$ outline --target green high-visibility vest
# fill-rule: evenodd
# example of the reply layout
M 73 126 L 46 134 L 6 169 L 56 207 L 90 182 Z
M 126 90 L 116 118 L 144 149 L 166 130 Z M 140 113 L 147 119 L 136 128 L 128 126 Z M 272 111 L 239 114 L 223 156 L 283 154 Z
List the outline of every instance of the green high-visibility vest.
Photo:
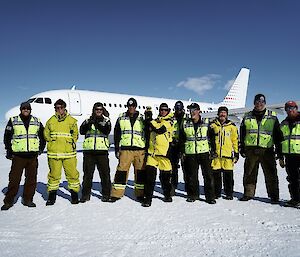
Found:
M 267 110 L 263 118 L 260 123 L 257 123 L 257 121 L 255 117 L 251 115 L 252 112 L 247 113 L 244 118 L 244 122 L 246 129 L 246 135 L 244 140 L 245 146 L 258 146 L 264 148 L 271 148 L 273 145 L 273 131 L 275 122 L 277 118 L 275 112 L 268 110 Z
M 119 116 L 119 122 L 121 130 L 121 136 L 120 145 L 123 146 L 133 146 L 141 148 L 144 148 L 145 146 L 144 124 L 143 116 L 139 114 L 132 128 L 132 125 L 131 127 L 130 117 L 125 114 L 127 113 L 124 113 Z
M 95 128 L 94 123 L 91 127 L 91 129 L 86 133 L 84 142 L 83 143 L 83 150 L 102 150 L 107 151 L 109 148 L 109 141 L 108 136 L 104 134 L 99 130 Z
M 300 154 L 300 121 L 296 122 L 295 126 L 292 128 L 292 132 L 290 129 L 288 121 L 284 120 L 281 124 L 281 131 L 283 132 L 284 140 L 282 143 L 282 152 L 285 154 Z
M 196 133 L 194 127 L 194 125 L 192 119 L 186 119 L 183 121 L 183 125 L 184 131 L 186 135 L 185 150 L 185 154 L 197 154 L 202 153 L 209 152 L 210 148 L 209 149 L 208 135 L 208 131 L 209 123 L 208 119 L 203 119 L 202 122 L 197 129 Z
M 26 129 L 23 122 L 20 117 L 21 116 L 16 116 L 11 118 L 14 133 L 12 137 L 12 151 L 15 152 L 38 152 L 40 143 L 38 135 L 39 130 L 40 126 L 40 120 L 37 118 L 32 116 L 29 123 L 28 132 Z

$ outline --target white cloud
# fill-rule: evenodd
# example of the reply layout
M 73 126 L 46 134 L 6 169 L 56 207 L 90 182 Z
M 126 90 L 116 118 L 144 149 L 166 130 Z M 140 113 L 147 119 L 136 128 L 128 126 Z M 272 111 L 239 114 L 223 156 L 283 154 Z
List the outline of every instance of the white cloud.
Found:
M 220 75 L 214 74 L 209 74 L 204 76 L 196 78 L 188 78 L 185 80 L 180 82 L 175 86 L 178 87 L 183 87 L 189 90 L 193 91 L 199 95 L 203 95 L 204 93 L 205 92 L 213 88 L 217 81 L 220 77 Z
M 225 90 L 229 90 L 233 84 L 235 80 L 236 79 L 231 79 L 233 80 L 229 80 L 225 85 L 224 88 Z

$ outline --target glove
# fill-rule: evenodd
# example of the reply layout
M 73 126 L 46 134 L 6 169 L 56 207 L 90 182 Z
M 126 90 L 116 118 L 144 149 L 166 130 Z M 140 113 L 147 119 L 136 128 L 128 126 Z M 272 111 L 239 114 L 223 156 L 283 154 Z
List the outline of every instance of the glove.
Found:
M 14 159 L 13 158 L 13 155 L 11 150 L 7 150 L 6 153 L 6 158 L 10 160 Z
M 279 160 L 279 164 L 281 168 L 284 168 L 285 166 L 284 158 L 280 158 Z
M 218 157 L 218 154 L 215 152 L 210 152 L 210 159 L 212 160 Z
M 116 150 L 115 152 L 115 156 L 118 160 L 120 156 L 120 154 L 119 150 Z
M 234 163 L 236 164 L 238 162 L 239 158 L 239 153 L 234 153 Z

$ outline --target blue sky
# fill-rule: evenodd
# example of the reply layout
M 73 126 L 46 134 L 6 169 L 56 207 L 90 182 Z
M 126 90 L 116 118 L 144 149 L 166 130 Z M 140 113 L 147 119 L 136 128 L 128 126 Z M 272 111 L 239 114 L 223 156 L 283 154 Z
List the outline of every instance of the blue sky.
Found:
M 54 89 L 69 88 L 74 84 L 79 89 L 84 89 L 181 99 L 189 99 L 212 102 L 220 102 L 226 93 L 224 86 L 237 75 L 241 67 L 251 68 L 247 103 L 250 107 L 255 93 L 265 93 L 268 103 L 284 102 L 289 99 L 300 99 L 299 91 L 300 79 L 300 35 L 299 31 L 300 17 L 300 1 L 257 0 L 249 1 L 215 1 L 169 0 L 133 1 L 129 0 L 91 1 L 33 1 L 1 0 L 0 5 L 0 68 L 1 104 L 0 119 L 4 118 L 5 111 L 38 92 Z M 193 77 L 197 81 L 207 77 L 207 84 L 196 85 L 196 92 L 176 85 Z

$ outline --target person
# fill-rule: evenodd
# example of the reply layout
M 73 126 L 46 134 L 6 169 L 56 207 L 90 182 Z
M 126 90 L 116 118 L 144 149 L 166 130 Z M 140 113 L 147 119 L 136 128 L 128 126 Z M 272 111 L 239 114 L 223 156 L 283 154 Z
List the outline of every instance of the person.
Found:
M 119 115 L 115 125 L 114 132 L 115 155 L 119 161 L 112 186 L 111 195 L 111 201 L 113 202 L 123 197 L 124 195 L 129 173 L 130 167 L 132 163 L 134 167 L 134 189 L 135 195 L 138 201 L 142 201 L 144 194 L 144 180 L 145 158 L 145 146 L 144 123 L 143 115 L 136 110 L 137 106 L 137 101 L 133 98 L 129 98 L 127 102 L 127 111 Z
M 223 180 L 225 196 L 224 199 L 229 200 L 233 200 L 233 189 L 234 183 L 233 172 L 234 164 L 238 161 L 239 157 L 238 144 L 238 131 L 236 126 L 233 122 L 228 119 L 228 108 L 224 106 L 218 107 L 218 114 L 217 118 L 213 120 L 210 126 L 214 130 L 215 136 L 215 140 L 217 157 L 212 160 L 212 166 L 214 179 L 215 191 L 215 195 L 216 199 L 221 197 L 222 183 L 222 176 Z
M 31 207 L 37 207 L 33 200 L 37 183 L 38 155 L 42 153 L 46 144 L 43 135 L 44 128 L 39 118 L 35 117 L 31 115 L 31 105 L 27 101 L 20 104 L 20 114 L 10 118 L 6 126 L 4 136 L 4 141 L 6 152 L 6 158 L 12 161 L 11 169 L 9 175 L 9 180 L 8 189 L 5 195 L 4 204 L 1 208 L 1 210 L 8 210 L 14 205 L 14 199 L 17 194 L 19 187 L 23 171 L 25 168 L 25 180 L 22 201 L 21 201 L 24 206 Z
M 241 123 L 240 130 L 240 153 L 243 158 L 245 158 L 244 167 L 244 174 L 243 178 L 244 194 L 239 200 L 242 201 L 248 201 L 254 198 L 256 187 L 259 164 L 261 164 L 264 174 L 267 192 L 272 204 L 279 203 L 279 187 L 275 156 L 274 145 L 275 145 L 277 154 L 280 154 L 281 141 L 283 140 L 282 133 L 280 129 L 280 125 L 275 112 L 266 109 L 266 97 L 262 94 L 257 94 L 254 98 L 254 108 L 251 112 L 246 113 Z
M 45 147 L 46 143 L 43 135 L 44 127 L 39 118 L 35 117 L 31 115 L 31 105 L 27 101 L 20 104 L 20 114 L 10 118 L 5 128 L 4 137 L 4 143 L 6 151 L 6 158 L 12 161 L 11 169 L 9 175 L 9 179 L 8 188 L 4 200 L 4 204 L 0 209 L 4 211 L 10 209 L 14 204 L 14 199 L 18 192 L 23 171 L 25 168 L 25 180 L 22 201 L 22 205 L 29 207 L 36 207 L 36 205 L 33 201 L 37 182 L 38 158 L 38 155 L 42 153 Z
M 287 116 L 281 123 L 281 130 L 283 133 L 284 139 L 282 142 L 282 151 L 283 157 L 279 160 L 280 166 L 286 168 L 288 185 L 289 190 L 291 199 L 283 205 L 287 207 L 291 207 L 300 208 L 300 171 L 300 114 L 297 103 L 293 101 L 288 101 L 285 105 L 285 109 Z
M 172 188 L 171 195 L 175 195 L 175 190 L 177 189 L 178 183 L 178 172 L 180 155 L 179 136 L 179 129 L 183 120 L 185 113 L 184 106 L 182 101 L 177 101 L 174 106 L 173 127 L 173 137 L 172 141 L 170 145 L 170 159 L 172 167 L 172 176 L 171 174 Z
M 46 203 L 47 206 L 55 204 L 56 200 L 57 190 L 58 190 L 61 178 L 61 169 L 64 168 L 66 178 L 68 182 L 68 188 L 71 194 L 71 204 L 78 204 L 78 193 L 80 189 L 79 173 L 76 167 L 77 166 L 76 151 L 76 143 L 78 139 L 78 133 L 77 120 L 68 113 L 66 109 L 66 103 L 61 99 L 59 99 L 54 103 L 55 113 L 47 122 L 44 131 L 44 136 L 47 142 L 47 151 L 49 171 L 48 176 L 48 183 L 47 187 L 48 191 L 48 199 Z
M 110 171 L 108 154 L 109 146 L 109 139 L 108 137 L 111 130 L 111 125 L 110 121 L 108 117 L 103 115 L 105 108 L 101 102 L 96 102 L 93 106 L 92 115 L 81 124 L 80 129 L 80 134 L 85 136 L 83 144 L 83 171 L 82 196 L 80 200 L 83 203 L 90 200 L 92 186 L 93 176 L 95 169 L 96 165 L 101 179 L 102 195 L 101 201 L 105 202 L 109 202 L 111 188 Z
M 172 170 L 172 166 L 170 160 L 168 156 L 169 147 L 172 140 L 173 129 L 172 122 L 172 114 L 167 104 L 162 102 L 159 107 L 159 114 L 156 120 L 151 120 L 147 128 L 150 132 L 149 145 L 147 152 L 147 158 L 145 174 L 145 189 L 144 193 L 145 195 L 142 204 L 143 207 L 150 207 L 152 203 L 153 194 L 154 190 L 156 177 L 157 173 L 157 167 L 160 171 L 160 176 L 159 176 L 164 196 L 164 202 L 172 202 L 171 192 L 172 188 L 171 179 Z
M 191 117 L 184 120 L 180 130 L 179 138 L 181 146 L 181 150 L 184 160 L 184 170 L 183 168 L 184 175 L 185 187 L 187 194 L 187 202 L 193 202 L 200 199 L 199 196 L 199 181 L 198 177 L 199 165 L 201 166 L 202 174 L 204 181 L 204 187 L 206 202 L 209 204 L 216 204 L 214 193 L 214 184 L 211 163 L 211 159 L 217 156 L 216 154 L 215 137 L 213 129 L 209 125 L 208 119 L 202 119 L 200 115 L 200 106 L 195 102 L 188 106 Z

